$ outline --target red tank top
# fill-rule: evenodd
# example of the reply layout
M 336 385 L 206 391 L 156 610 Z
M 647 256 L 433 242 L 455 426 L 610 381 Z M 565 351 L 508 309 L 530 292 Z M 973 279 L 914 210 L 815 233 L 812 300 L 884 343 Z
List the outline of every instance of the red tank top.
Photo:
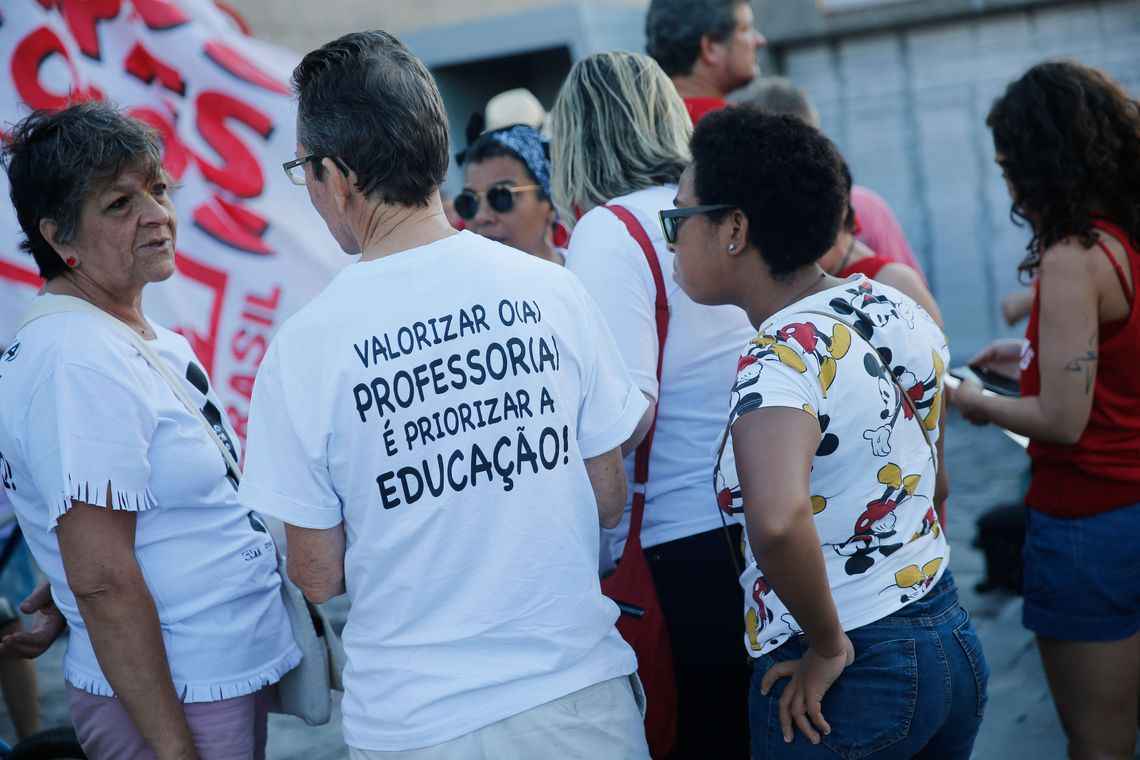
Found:
M 874 280 L 881 270 L 886 266 L 896 262 L 885 256 L 876 254 L 856 261 L 845 268 L 837 276 L 844 279 L 856 274 L 862 274 Z
M 1118 240 L 1125 249 L 1132 276 L 1131 288 L 1122 269 L 1105 245 L 1097 243 L 1114 267 L 1131 306 L 1128 318 L 1100 325 L 1098 367 L 1090 416 L 1086 429 L 1076 444 L 1066 445 L 1031 441 L 1028 451 L 1034 467 L 1026 503 L 1033 508 L 1056 517 L 1086 517 L 1140 502 L 1140 360 L 1140 310 L 1135 294 L 1140 282 L 1140 254 L 1132 246 L 1126 233 L 1115 225 L 1098 220 L 1093 226 Z M 1021 391 L 1026 397 L 1040 394 L 1039 355 L 1039 316 L 1040 302 L 1038 286 L 1026 333 L 1028 344 L 1021 362 Z

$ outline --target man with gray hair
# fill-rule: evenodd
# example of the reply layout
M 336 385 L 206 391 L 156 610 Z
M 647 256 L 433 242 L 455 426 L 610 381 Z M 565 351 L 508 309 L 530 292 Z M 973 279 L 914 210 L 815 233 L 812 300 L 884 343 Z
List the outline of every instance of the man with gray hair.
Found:
M 647 53 L 654 58 L 673 82 L 684 101 L 694 124 L 704 115 L 727 105 L 726 95 L 750 83 L 759 73 L 757 52 L 767 42 L 754 26 L 754 16 L 750 3 L 745 0 L 651 0 L 646 19 Z
M 318 297 L 284 324 L 263 359 L 253 394 L 242 501 L 286 523 L 289 574 L 314 603 L 347 592 L 352 603 L 343 636 L 347 657 L 342 727 L 352 758 L 648 758 L 635 656 L 615 628 L 619 608 L 601 593 L 597 572 L 599 525 L 615 526 L 623 511 L 627 487 L 619 447 L 633 432 L 647 404 L 627 372 L 600 311 L 572 273 L 447 224 L 438 189 L 449 160 L 443 101 L 429 72 L 397 39 L 381 31 L 348 34 L 306 55 L 292 76 L 299 99 L 297 157 L 283 168 L 308 195 L 344 253 L 360 255 Z

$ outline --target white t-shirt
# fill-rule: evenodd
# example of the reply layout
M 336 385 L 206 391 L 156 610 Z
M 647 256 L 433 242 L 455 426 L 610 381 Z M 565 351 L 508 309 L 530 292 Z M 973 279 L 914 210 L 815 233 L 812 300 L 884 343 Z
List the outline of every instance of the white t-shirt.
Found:
M 290 319 L 277 334 L 258 373 L 250 416 L 247 464 L 240 495 L 245 504 L 296 526 L 325 530 L 344 522 L 347 538 L 345 573 L 351 609 L 343 636 L 347 657 L 342 725 L 349 746 L 376 751 L 406 750 L 443 742 L 593 684 L 635 671 L 635 655 L 614 628 L 618 608 L 600 592 L 596 560 L 599 548 L 597 503 L 582 460 L 613 450 L 631 434 L 646 405 L 624 366 L 596 306 L 573 276 L 562 268 L 466 231 L 435 243 L 345 268 L 316 299 Z
M 36 561 L 51 582 L 55 602 L 72 628 L 63 673 L 70 685 L 99 696 L 114 695 L 95 658 L 88 632 L 67 582 L 54 528 L 76 499 L 94 506 L 137 512 L 135 555 L 155 602 L 175 688 L 183 702 L 206 702 L 246 695 L 278 680 L 301 660 L 281 598 L 274 547 L 263 526 L 239 505 L 217 446 L 127 338 L 98 314 L 69 312 L 41 317 L 20 330 L 0 364 L 0 467 L 23 533 Z M 236 437 L 186 340 L 158 326 L 151 346 L 170 366 L 236 450 Z
M 661 267 L 671 312 L 660 389 L 656 377 L 658 351 L 655 312 L 656 288 L 643 252 L 619 218 L 605 208 L 595 208 L 583 216 L 573 230 L 566 267 L 578 276 L 599 305 L 636 383 L 644 393 L 658 401 L 657 422 L 651 455 L 642 538 L 643 546 L 652 546 L 721 527 L 709 475 L 724 422 L 723 393 L 732 383 L 740 347 L 754 333 L 743 311 L 733 306 L 705 306 L 694 303 L 673 279 L 673 254 L 664 242 L 657 211 L 672 207 L 677 188 L 666 186 L 639 191 L 609 202 L 629 209 L 639 221 L 653 244 Z M 620 558 L 628 530 L 630 503 L 620 526 L 607 532 L 614 558 Z M 632 484 L 634 453 L 626 457 L 627 476 Z
M 926 594 L 948 566 L 949 547 L 939 525 L 934 506 L 935 465 L 921 430 L 890 378 L 883 375 L 866 342 L 836 319 L 844 319 L 864 332 L 906 389 L 933 444 L 937 442 L 943 403 L 943 374 L 950 354 L 942 331 L 921 307 L 898 291 L 857 274 L 844 284 L 798 301 L 769 318 L 745 348 L 731 396 L 731 423 L 755 409 L 775 407 L 799 408 L 817 417 L 823 434 L 811 472 L 812 503 L 830 585 L 843 629 L 851 630 L 883 618 Z M 745 594 L 745 646 L 753 657 L 772 650 L 802 630 L 761 574 L 749 545 L 741 581 Z M 722 505 L 739 513 L 742 502 L 730 437 L 715 475 Z

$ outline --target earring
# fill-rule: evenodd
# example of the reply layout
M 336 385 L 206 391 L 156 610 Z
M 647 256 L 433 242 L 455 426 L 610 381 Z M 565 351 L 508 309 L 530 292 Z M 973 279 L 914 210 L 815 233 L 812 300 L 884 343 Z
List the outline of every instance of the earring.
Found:
M 734 252 L 736 248 L 735 244 L 731 244 L 727 247 L 729 252 Z
M 78 260 L 75 256 L 70 256 L 65 259 L 65 263 L 71 268 L 77 268 L 79 263 Z

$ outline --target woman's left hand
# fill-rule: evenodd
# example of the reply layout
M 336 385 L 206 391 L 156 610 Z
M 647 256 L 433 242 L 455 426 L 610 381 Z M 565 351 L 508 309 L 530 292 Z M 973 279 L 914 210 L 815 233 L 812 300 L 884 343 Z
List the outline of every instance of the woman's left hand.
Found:
M 778 662 L 764 676 L 761 683 L 761 693 L 767 695 L 774 683 L 780 678 L 787 677 L 791 678 L 779 701 L 779 718 L 784 739 L 788 743 L 792 742 L 794 733 L 793 722 L 813 745 L 821 742 L 820 731 L 825 735 L 830 734 L 831 729 L 821 712 L 821 701 L 831 686 L 854 660 L 854 647 L 846 634 L 842 634 L 839 651 L 835 656 L 826 656 L 809 647 L 801 659 Z
M 982 426 L 990 423 L 989 417 L 984 414 L 981 402 L 983 397 L 983 389 L 981 385 L 970 379 L 965 379 L 952 391 L 947 387 L 946 397 L 949 405 L 957 409 L 965 419 L 975 425 Z

